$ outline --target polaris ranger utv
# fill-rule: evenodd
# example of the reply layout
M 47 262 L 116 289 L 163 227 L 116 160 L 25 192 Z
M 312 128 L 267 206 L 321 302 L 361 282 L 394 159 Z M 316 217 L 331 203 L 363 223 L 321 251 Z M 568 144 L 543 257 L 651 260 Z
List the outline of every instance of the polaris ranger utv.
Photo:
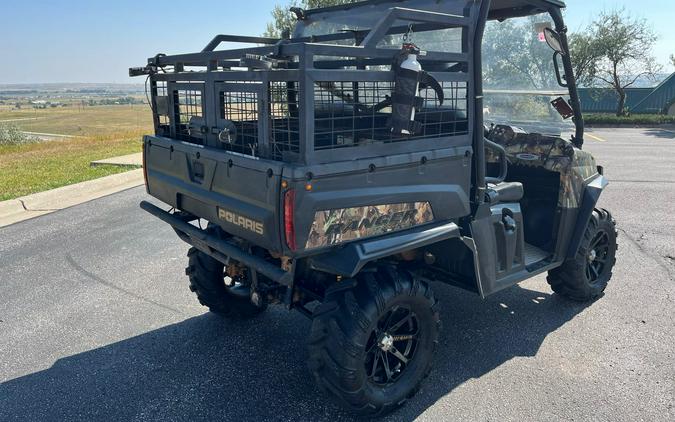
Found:
M 186 273 L 199 301 L 217 314 L 251 317 L 264 311 L 269 304 L 282 304 L 313 319 L 309 342 L 310 369 L 319 384 L 357 414 L 382 415 L 412 396 L 429 373 L 440 330 L 439 310 L 430 285 L 435 282 L 451 284 L 484 297 L 547 271 L 552 290 L 573 300 L 588 301 L 600 297 L 610 279 L 617 249 L 615 223 L 609 212 L 595 207 L 607 181 L 591 155 L 582 150 L 584 128 L 559 0 L 373 0 L 315 10 L 291 9 L 296 19 L 295 30 L 279 39 L 218 35 L 199 53 L 151 57 L 146 67 L 129 69 L 132 76 L 147 76 L 156 133 L 144 137 L 144 168 L 148 194 L 167 204 L 170 212 L 144 201 L 140 207 L 172 226 L 180 238 L 191 245 Z M 217 50 L 222 42 L 258 44 L 231 50 Z

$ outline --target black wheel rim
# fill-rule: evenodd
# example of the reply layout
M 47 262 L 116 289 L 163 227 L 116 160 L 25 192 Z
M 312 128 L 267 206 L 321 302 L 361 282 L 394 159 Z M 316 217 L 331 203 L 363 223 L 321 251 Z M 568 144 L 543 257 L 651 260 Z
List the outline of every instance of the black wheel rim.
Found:
M 589 250 L 587 258 L 586 275 L 590 283 L 594 283 L 601 280 L 609 263 L 610 242 L 609 235 L 606 231 L 600 231 L 595 235 L 590 244 Z
M 366 354 L 365 367 L 368 378 L 374 384 L 385 386 L 396 382 L 410 365 L 413 359 L 419 343 L 420 327 L 418 319 L 414 312 L 409 308 L 401 306 L 396 306 L 380 318 L 376 327 L 371 334 L 366 346 Z

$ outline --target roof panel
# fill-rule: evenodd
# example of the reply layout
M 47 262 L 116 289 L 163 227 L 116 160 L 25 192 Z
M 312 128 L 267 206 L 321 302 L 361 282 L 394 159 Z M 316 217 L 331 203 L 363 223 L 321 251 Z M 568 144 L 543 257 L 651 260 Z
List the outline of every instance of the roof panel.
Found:
M 491 5 L 491 14 L 504 14 L 508 11 L 519 12 L 522 16 L 522 11 L 531 10 L 534 14 L 538 11 L 542 11 L 542 7 L 538 7 L 535 5 L 549 5 L 562 8 L 566 7 L 562 0 L 492 0 Z M 309 10 L 306 13 L 307 15 L 341 10 L 347 10 L 367 6 L 392 4 L 392 6 L 406 7 L 406 3 L 414 3 L 418 7 L 423 2 L 411 0 L 368 0 L 348 4 Z M 457 3 L 462 0 L 428 0 L 429 4 L 435 6 L 432 8 L 437 8 L 439 3 L 445 2 L 448 3 Z

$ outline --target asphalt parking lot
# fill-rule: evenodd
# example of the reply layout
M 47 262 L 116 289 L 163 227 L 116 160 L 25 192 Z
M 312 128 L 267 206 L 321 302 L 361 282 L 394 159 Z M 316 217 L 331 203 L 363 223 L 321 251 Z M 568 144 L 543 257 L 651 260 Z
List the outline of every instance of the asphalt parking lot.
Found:
M 190 294 L 184 274 L 186 248 L 167 226 L 137 208 L 146 194 L 140 187 L 0 230 L 0 420 L 158 420 L 346 420 L 350 419 L 315 387 L 306 366 L 305 340 L 311 323 L 304 317 L 277 307 L 250 321 L 228 321 L 207 313 Z M 433 371 L 418 395 L 386 420 L 539 421 L 543 420 L 652 421 L 675 420 L 675 174 L 675 132 L 662 129 L 598 129 L 591 131 L 586 146 L 604 167 L 611 182 L 600 203 L 613 212 L 620 229 L 618 263 L 605 296 L 589 305 L 568 302 L 551 294 L 543 275 L 485 300 L 446 285 L 435 285 L 444 327 Z

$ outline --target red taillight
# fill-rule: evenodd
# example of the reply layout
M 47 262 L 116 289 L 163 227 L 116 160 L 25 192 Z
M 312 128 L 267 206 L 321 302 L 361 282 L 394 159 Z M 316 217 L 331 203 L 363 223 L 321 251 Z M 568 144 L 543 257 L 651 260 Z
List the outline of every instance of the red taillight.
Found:
M 294 224 L 294 213 L 295 191 L 292 189 L 285 191 L 284 198 L 284 219 L 285 235 L 286 243 L 291 250 L 296 250 L 296 244 Z

